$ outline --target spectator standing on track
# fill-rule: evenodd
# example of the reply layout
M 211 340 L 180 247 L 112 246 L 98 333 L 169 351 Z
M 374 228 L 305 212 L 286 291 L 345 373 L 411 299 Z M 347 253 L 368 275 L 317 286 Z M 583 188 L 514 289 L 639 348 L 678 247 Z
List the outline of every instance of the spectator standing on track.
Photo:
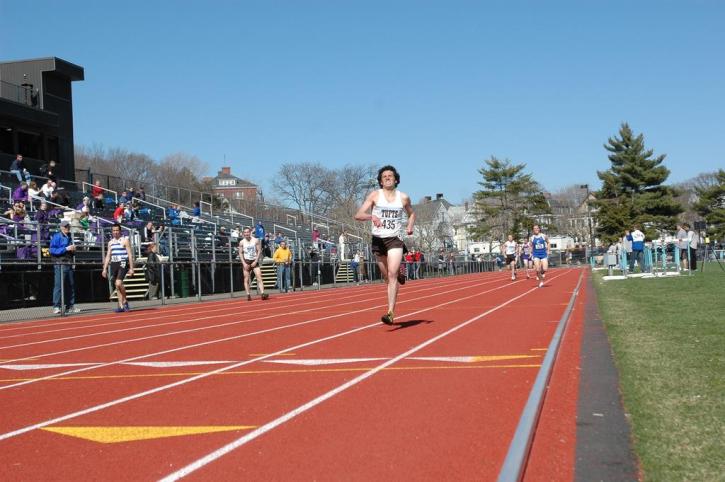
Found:
M 123 282 L 127 274 L 132 277 L 134 273 L 134 264 L 132 251 L 128 237 L 121 236 L 121 224 L 114 224 L 112 227 L 112 238 L 108 243 L 106 255 L 101 273 L 104 278 L 108 278 L 108 269 L 110 264 L 110 275 L 117 294 L 118 306 L 114 311 L 118 313 L 130 311 L 126 295 L 126 290 Z
M 76 248 L 70 234 L 70 223 L 65 220 L 60 223 L 60 231 L 52 236 L 49 250 L 55 264 L 54 267 L 55 274 L 53 296 L 53 310 L 54 314 L 60 314 L 63 301 L 65 301 L 66 313 L 77 313 L 81 311 L 75 307 L 75 297 L 73 263 L 73 256 Z M 61 297 L 61 289 L 63 293 Z
M 17 154 L 16 158 L 11 164 L 9 169 L 10 173 L 15 174 L 17 178 L 19 183 L 25 182 L 29 183 L 31 179 L 31 176 L 28 170 L 24 167 L 23 162 L 23 157 L 21 154 Z
M 631 242 L 632 248 L 632 254 L 629 261 L 629 269 L 630 273 L 634 273 L 634 265 L 636 261 L 640 268 L 640 272 L 644 272 L 644 268 L 643 264 L 644 258 L 644 246 L 645 236 L 643 232 L 639 229 L 639 225 L 635 225 L 631 233 L 627 236 L 627 240 Z
M 317 286 L 317 282 L 319 270 L 320 269 L 319 265 L 320 261 L 319 253 L 315 245 L 313 244 L 309 251 L 310 267 L 310 277 L 313 281 L 313 286 Z
M 415 273 L 416 279 L 421 279 L 422 275 L 421 277 L 420 270 L 421 266 L 426 266 L 424 265 L 425 261 L 425 257 L 423 253 L 419 250 L 416 250 L 415 259 L 415 266 L 416 264 Z
M 157 253 L 157 245 L 152 241 L 147 247 L 146 276 L 148 284 L 148 300 L 158 298 L 158 291 L 161 279 L 161 260 Z
M 683 226 L 687 231 L 687 240 L 689 248 L 689 260 L 690 268 L 693 272 L 697 270 L 697 250 L 699 243 L 699 234 L 692 230 L 688 224 L 686 224 Z
M 288 293 L 290 286 L 290 275 L 292 259 L 292 255 L 291 251 L 288 247 L 286 241 L 282 240 L 279 246 L 275 251 L 273 256 L 273 260 L 277 268 L 277 286 L 280 292 Z
M 359 272 L 360 260 L 360 255 L 359 251 L 354 254 L 354 255 L 351 261 L 351 262 L 350 266 L 353 274 L 353 280 L 355 283 L 359 283 Z
M 443 271 L 444 271 L 446 262 L 445 258 L 445 254 L 443 248 L 440 248 L 438 253 L 437 260 L 437 266 L 438 276 L 442 275 Z
M 389 325 L 394 324 L 394 311 L 400 284 L 404 283 L 405 279 L 400 270 L 401 263 L 406 248 L 402 238 L 403 234 L 403 212 L 407 212 L 408 220 L 405 231 L 408 235 L 412 235 L 415 221 L 415 214 L 412 208 L 409 196 L 396 188 L 400 182 L 400 175 L 392 165 L 386 165 L 378 170 L 377 181 L 381 188 L 369 194 L 355 215 L 357 221 L 372 221 L 372 250 L 376 257 L 379 268 L 384 280 L 387 284 L 388 298 L 388 312 L 381 317 L 382 322 Z
M 260 267 L 263 255 L 261 240 L 251 237 L 251 228 L 245 228 L 243 232 L 243 237 L 239 244 L 239 257 L 242 263 L 245 289 L 248 301 L 253 301 L 250 293 L 251 277 L 251 272 L 254 272 L 257 282 L 257 288 L 261 295 L 262 300 L 268 299 L 269 295 L 264 292 L 264 283 Z
M 404 256 L 405 267 L 406 279 L 413 279 L 413 269 L 414 255 L 412 251 L 408 251 Z

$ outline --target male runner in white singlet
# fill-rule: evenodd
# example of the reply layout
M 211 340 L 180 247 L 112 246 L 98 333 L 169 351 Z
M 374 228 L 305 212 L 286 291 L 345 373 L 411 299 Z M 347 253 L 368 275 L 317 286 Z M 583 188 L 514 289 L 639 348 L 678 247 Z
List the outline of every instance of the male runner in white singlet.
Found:
M 399 285 L 405 283 L 405 278 L 400 273 L 400 265 L 406 248 L 402 238 L 403 211 L 407 212 L 408 218 L 406 229 L 408 235 L 412 235 L 415 219 L 415 215 L 408 195 L 396 189 L 400 181 L 400 176 L 393 166 L 387 165 L 378 170 L 377 180 L 381 189 L 371 192 L 355 215 L 357 221 L 372 221 L 372 251 L 376 256 L 378 266 L 384 280 L 387 284 L 388 300 L 388 312 L 380 318 L 384 324 L 392 325 L 394 321 L 394 312 Z
M 518 244 L 514 240 L 512 235 L 508 235 L 508 240 L 502 245 L 504 246 L 505 262 L 511 271 L 511 279 L 514 280 L 516 279 L 516 264 L 518 252 Z
M 134 272 L 133 254 L 128 237 L 121 236 L 121 224 L 114 224 L 112 227 L 112 238 L 108 243 L 106 255 L 101 275 L 105 278 L 108 276 L 108 268 L 110 262 L 110 274 L 112 282 L 115 286 L 117 295 L 118 307 L 114 311 L 119 313 L 130 311 L 130 308 L 128 304 L 124 282 L 126 275 L 133 276 Z
M 239 256 L 242 263 L 244 280 L 244 286 L 248 301 L 252 301 L 250 290 L 250 285 L 251 271 L 254 271 L 257 281 L 257 286 L 263 300 L 269 299 L 269 295 L 264 292 L 264 284 L 260 266 L 263 254 L 260 240 L 251 236 L 251 228 L 245 227 L 243 231 L 243 236 L 239 244 Z

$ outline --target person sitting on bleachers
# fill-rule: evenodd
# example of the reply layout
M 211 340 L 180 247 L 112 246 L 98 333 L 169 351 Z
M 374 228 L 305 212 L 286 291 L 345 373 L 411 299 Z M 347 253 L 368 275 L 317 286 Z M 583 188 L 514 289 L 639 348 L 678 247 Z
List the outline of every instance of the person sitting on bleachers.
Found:
M 56 183 L 49 179 L 48 179 L 44 185 L 41 188 L 42 195 L 47 199 L 50 200 L 54 191 L 56 187 Z
M 125 204 L 122 202 L 120 202 L 114 211 L 113 216 L 114 222 L 121 224 L 120 223 L 124 220 Z
M 121 194 L 118 199 L 118 202 L 119 204 L 123 203 L 124 204 L 128 203 L 129 199 L 128 193 L 125 189 Z
M 28 200 L 28 185 L 26 182 L 22 182 L 13 192 L 12 197 L 13 202 L 19 202 L 26 203 Z
M 34 204 L 36 207 L 38 202 L 35 198 L 39 197 L 43 193 L 37 188 L 37 184 L 33 179 L 28 186 L 28 195 L 29 203 L 33 206 Z
M 200 204 L 198 201 L 193 204 L 192 216 L 198 218 L 201 216 L 201 211 Z
M 49 228 L 48 224 L 50 220 L 50 214 L 48 210 L 48 204 L 44 201 L 42 201 L 39 207 L 34 216 L 34 221 L 40 225 L 40 230 L 41 234 L 40 239 L 43 241 L 48 241 L 50 237 L 49 234 Z
M 93 186 L 91 191 L 91 195 L 93 199 L 93 206 L 95 211 L 99 212 L 103 210 L 104 203 L 103 198 L 103 190 L 101 186 L 101 180 L 96 180 Z
M 90 202 L 90 198 L 87 196 L 85 196 L 82 201 L 76 208 L 76 210 L 81 211 L 90 212 L 90 206 L 91 208 Z
M 181 223 L 180 219 L 180 215 L 178 207 L 176 204 L 172 204 L 172 206 L 167 209 L 167 217 L 173 226 L 174 225 L 178 225 Z

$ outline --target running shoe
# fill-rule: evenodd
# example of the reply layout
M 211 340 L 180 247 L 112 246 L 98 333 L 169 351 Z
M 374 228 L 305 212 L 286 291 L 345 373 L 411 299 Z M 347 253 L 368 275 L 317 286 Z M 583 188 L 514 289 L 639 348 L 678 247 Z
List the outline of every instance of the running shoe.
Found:
M 397 279 L 400 285 L 401 285 L 405 284 L 406 280 L 405 272 L 405 268 L 402 266 L 401 266 L 398 274 Z
M 128 303 L 129 302 L 125 302 L 123 307 L 123 311 L 127 312 L 130 311 L 130 307 Z
M 540 280 L 538 287 L 541 288 L 545 285 L 544 284 L 543 279 L 541 282 Z
M 53 313 L 56 314 L 60 314 L 61 312 L 61 308 L 57 307 L 53 308 Z
M 267 293 L 262 293 L 261 295 L 261 299 L 264 300 L 270 299 L 269 298 L 269 294 Z
M 66 313 L 80 313 L 81 311 L 81 309 L 74 306 L 70 306 L 66 311 Z
M 252 296 L 248 294 L 247 297 L 247 301 L 252 301 Z
M 381 320 L 384 324 L 389 325 L 393 325 L 394 319 L 394 315 L 392 311 L 390 311 L 381 317 Z
M 511 275 L 511 280 L 514 281 L 516 280 L 516 275 L 514 274 Z
M 124 307 L 118 306 L 120 307 L 115 308 L 114 311 L 114 312 L 119 313 L 121 313 L 125 311 Z

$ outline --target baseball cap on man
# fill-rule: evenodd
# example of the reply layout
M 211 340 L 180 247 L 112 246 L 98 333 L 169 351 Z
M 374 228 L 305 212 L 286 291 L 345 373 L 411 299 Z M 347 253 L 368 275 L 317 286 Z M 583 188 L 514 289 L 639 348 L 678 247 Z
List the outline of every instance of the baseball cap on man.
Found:
M 70 222 L 66 220 L 64 220 L 60 222 L 60 227 L 70 227 Z

